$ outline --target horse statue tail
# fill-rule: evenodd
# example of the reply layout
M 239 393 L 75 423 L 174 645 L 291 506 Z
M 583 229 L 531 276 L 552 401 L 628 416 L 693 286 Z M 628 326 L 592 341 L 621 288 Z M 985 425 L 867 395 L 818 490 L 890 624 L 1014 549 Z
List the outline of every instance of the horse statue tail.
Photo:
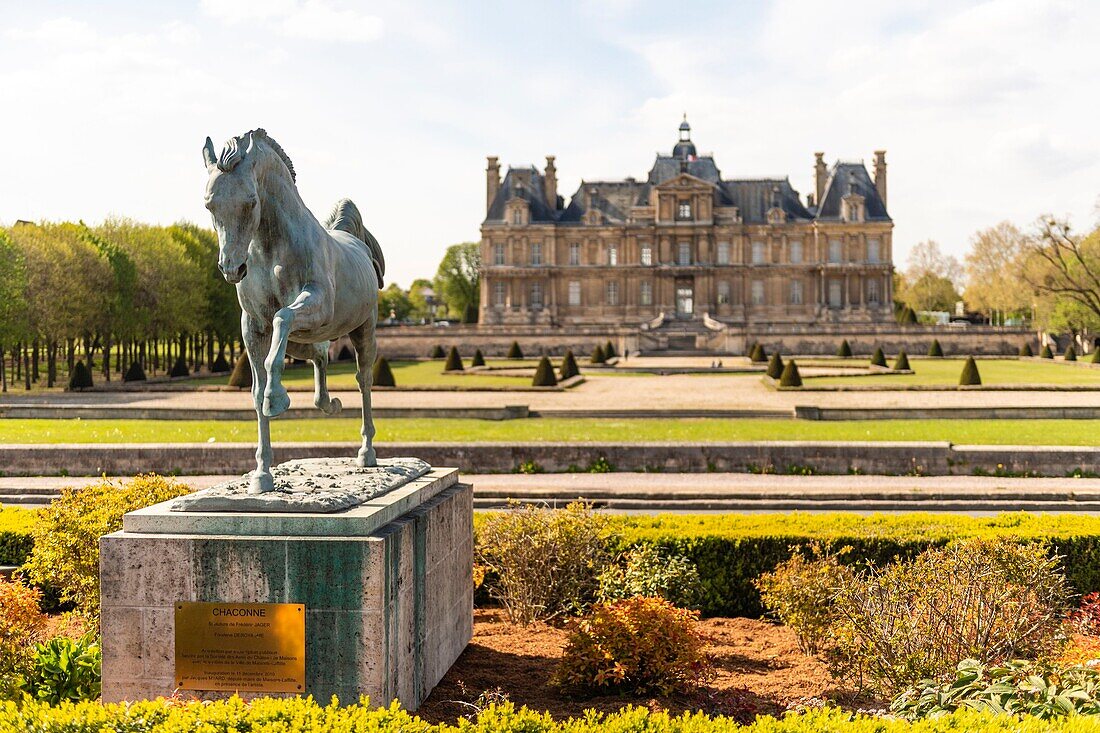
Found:
M 364 226 L 360 212 L 354 203 L 349 199 L 344 198 L 336 203 L 325 223 L 325 228 L 329 230 L 339 230 L 349 233 L 364 242 L 370 251 L 377 276 L 379 289 L 383 287 L 383 279 L 385 272 L 385 262 L 383 253 L 380 245 L 374 236 Z

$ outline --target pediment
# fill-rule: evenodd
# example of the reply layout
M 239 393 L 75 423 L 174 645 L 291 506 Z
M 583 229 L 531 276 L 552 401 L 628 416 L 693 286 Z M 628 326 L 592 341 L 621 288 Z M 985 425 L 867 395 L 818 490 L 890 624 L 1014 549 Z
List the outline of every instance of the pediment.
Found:
M 716 185 L 686 173 L 681 173 L 676 176 L 658 184 L 654 187 L 661 191 L 687 191 L 700 190 L 709 191 L 714 189 Z

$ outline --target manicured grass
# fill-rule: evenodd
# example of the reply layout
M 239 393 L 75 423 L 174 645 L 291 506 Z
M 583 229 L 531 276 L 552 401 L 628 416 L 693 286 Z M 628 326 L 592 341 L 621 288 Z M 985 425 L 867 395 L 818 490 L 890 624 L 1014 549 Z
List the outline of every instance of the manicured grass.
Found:
M 504 421 L 489 421 L 473 419 L 400 419 L 378 419 L 378 441 L 439 441 L 443 435 L 449 441 L 483 442 L 487 441 L 594 442 L 680 441 L 697 443 L 731 441 L 774 440 L 893 441 L 948 441 L 964 444 L 1051 445 L 1094 445 L 1100 426 L 1100 420 L 951 420 L 811 421 L 787 419 L 676 419 L 538 418 Z M 37 419 L 4 419 L 0 421 L 0 443 L 94 443 L 207 442 L 251 442 L 257 438 L 253 421 L 67 420 Z M 272 438 L 277 441 L 355 441 L 358 435 L 359 419 L 349 418 L 280 420 L 272 421 Z
M 1026 384 L 1037 385 L 1100 385 L 1100 368 L 1096 369 L 1080 367 L 1055 361 L 999 360 L 987 360 L 977 359 L 977 365 L 984 385 Z M 804 386 L 852 385 L 957 385 L 965 359 L 948 358 L 942 359 L 909 357 L 914 374 L 910 375 L 872 374 L 856 377 L 804 377 Z M 896 355 L 891 354 L 886 356 L 891 365 Z
M 444 359 L 418 362 L 389 362 L 398 386 L 437 386 L 441 385 L 473 387 L 487 387 L 530 386 L 531 378 L 519 376 L 508 376 L 479 373 L 443 373 Z M 353 362 L 330 363 L 328 374 L 329 389 L 358 389 L 355 379 L 355 366 Z M 289 366 L 285 369 L 283 380 L 286 386 L 312 386 L 314 381 L 313 369 L 310 364 Z M 228 380 L 228 375 L 194 379 L 186 384 L 225 384 Z M 534 366 L 534 363 L 517 362 L 493 362 L 494 365 L 525 366 Z M 471 356 L 464 356 L 464 362 L 468 370 Z

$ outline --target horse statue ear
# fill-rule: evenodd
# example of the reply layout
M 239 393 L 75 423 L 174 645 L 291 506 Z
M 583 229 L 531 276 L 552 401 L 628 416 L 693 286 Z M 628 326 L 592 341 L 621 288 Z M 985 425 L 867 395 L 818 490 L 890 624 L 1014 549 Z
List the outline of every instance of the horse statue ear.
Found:
M 205 164 L 208 170 L 209 170 L 216 166 L 217 162 L 217 156 L 215 152 L 211 138 L 207 136 L 203 150 L 203 155 Z
M 250 131 L 248 134 L 248 144 L 245 152 L 245 156 L 249 155 L 252 151 L 254 147 L 255 140 L 254 131 Z

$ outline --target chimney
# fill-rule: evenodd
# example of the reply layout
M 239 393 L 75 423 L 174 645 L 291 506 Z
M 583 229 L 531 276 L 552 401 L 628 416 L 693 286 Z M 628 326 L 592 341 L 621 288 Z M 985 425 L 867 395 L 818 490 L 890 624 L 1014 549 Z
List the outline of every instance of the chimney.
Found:
M 814 168 L 816 193 L 815 197 L 820 207 L 822 201 L 827 180 L 827 170 L 823 158 L 825 152 L 814 152 L 815 162 Z
M 488 165 L 486 170 L 487 176 L 487 188 L 486 211 L 490 208 L 501 185 L 499 164 L 497 156 L 487 156 Z
M 554 164 L 555 156 L 548 155 L 546 158 L 546 164 L 544 176 L 544 185 L 546 201 L 551 210 L 556 210 L 557 206 L 557 188 L 556 169 Z
M 875 187 L 885 207 L 887 201 L 887 182 L 886 171 L 885 150 L 878 150 L 873 152 L 875 157 L 874 168 L 874 179 Z
M 815 203 L 815 197 L 813 193 L 807 193 L 806 198 L 807 204 L 807 208 L 813 209 Z

